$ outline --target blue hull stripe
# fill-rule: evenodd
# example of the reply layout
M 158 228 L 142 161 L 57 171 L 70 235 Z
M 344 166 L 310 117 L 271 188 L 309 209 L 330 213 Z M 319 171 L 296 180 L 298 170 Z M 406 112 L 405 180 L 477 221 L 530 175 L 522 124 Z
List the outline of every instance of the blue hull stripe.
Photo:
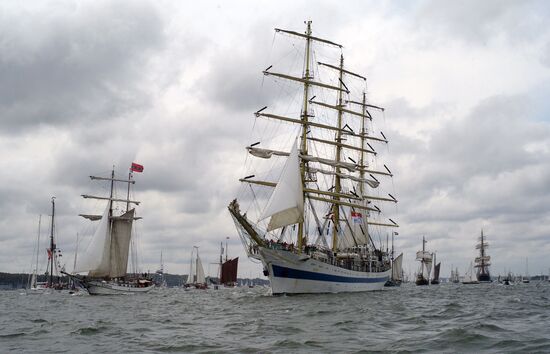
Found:
M 273 273 L 274 278 L 275 277 L 311 280 L 320 281 L 332 282 L 349 283 L 375 283 L 386 282 L 389 278 L 389 276 L 378 278 L 363 278 L 343 276 L 333 275 L 321 273 L 299 270 L 294 269 L 275 265 L 272 265 Z

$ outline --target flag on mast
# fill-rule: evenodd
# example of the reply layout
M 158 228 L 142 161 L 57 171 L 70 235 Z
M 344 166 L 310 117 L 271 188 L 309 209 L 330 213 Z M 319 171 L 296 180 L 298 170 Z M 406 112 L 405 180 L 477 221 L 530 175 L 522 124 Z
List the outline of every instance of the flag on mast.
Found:
M 140 173 L 143 172 L 144 168 L 143 165 L 138 164 L 133 162 L 130 169 L 132 172 L 136 172 Z
M 354 223 L 358 224 L 362 223 L 362 214 L 358 212 L 351 212 L 351 216 Z

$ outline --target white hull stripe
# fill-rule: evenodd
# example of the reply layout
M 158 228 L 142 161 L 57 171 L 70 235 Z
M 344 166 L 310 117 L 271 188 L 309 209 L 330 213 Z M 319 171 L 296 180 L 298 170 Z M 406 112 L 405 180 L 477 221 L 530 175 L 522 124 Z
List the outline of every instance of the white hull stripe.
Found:
M 303 279 L 321 281 L 331 282 L 348 283 L 375 283 L 386 282 L 389 278 L 389 276 L 386 276 L 378 278 L 374 278 L 352 277 L 335 275 L 299 270 L 280 266 L 272 264 L 273 276 L 282 278 Z

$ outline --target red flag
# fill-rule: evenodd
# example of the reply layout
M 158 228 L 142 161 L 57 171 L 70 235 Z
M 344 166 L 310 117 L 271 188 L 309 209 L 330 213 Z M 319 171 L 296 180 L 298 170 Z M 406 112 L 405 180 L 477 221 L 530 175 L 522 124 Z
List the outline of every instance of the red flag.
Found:
M 143 165 L 141 165 L 136 163 L 132 163 L 131 166 L 130 170 L 133 172 L 139 172 L 139 173 L 143 172 L 144 168 Z
M 48 248 L 47 251 L 48 255 L 48 259 L 49 261 L 52 257 L 52 253 L 51 249 Z

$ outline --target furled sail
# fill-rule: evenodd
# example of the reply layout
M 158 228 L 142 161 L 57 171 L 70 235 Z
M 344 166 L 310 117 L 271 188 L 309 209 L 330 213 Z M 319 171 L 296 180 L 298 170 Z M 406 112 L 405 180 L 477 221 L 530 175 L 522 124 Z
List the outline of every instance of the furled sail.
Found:
M 331 171 L 310 167 L 309 166 L 308 171 L 312 173 L 321 173 L 327 175 L 336 175 L 340 177 L 341 178 L 348 179 L 352 180 L 356 182 L 360 182 L 367 183 L 370 187 L 375 188 L 379 187 L 379 182 L 374 180 L 356 177 L 354 176 L 342 173 L 339 173 L 335 171 Z
M 333 167 L 337 167 L 344 168 L 351 172 L 355 172 L 357 169 L 357 165 L 352 163 L 332 160 L 313 156 L 309 155 L 301 155 L 300 157 L 304 160 L 310 162 L 317 162 L 325 165 L 329 165 Z
M 110 249 L 110 277 L 124 277 L 127 272 L 128 257 L 130 244 L 132 224 L 134 218 L 135 208 L 118 217 L 114 217 L 112 223 L 112 227 Z
M 401 253 L 398 257 L 394 259 L 392 269 L 392 279 L 395 280 L 402 280 L 402 263 L 403 253 Z
M 271 217 L 267 230 L 269 231 L 289 225 L 301 222 L 303 221 L 304 208 L 303 189 L 300 170 L 300 160 L 298 154 L 297 144 L 295 143 L 286 162 L 281 176 L 274 190 L 260 219 L 261 220 Z
M 427 251 L 418 251 L 416 254 L 416 259 L 419 260 L 423 260 L 430 263 L 431 265 L 432 259 L 432 254 Z
M 97 228 L 85 252 L 78 257 L 76 266 L 74 270 L 75 273 L 89 272 L 89 276 L 96 276 L 100 277 L 109 275 L 110 265 L 110 255 L 109 212 L 109 203 L 108 203 Z
M 289 154 L 290 153 L 273 150 L 254 147 L 249 146 L 245 149 L 247 149 L 251 155 L 261 158 L 267 159 L 271 158 L 273 155 L 280 156 L 288 156 Z

